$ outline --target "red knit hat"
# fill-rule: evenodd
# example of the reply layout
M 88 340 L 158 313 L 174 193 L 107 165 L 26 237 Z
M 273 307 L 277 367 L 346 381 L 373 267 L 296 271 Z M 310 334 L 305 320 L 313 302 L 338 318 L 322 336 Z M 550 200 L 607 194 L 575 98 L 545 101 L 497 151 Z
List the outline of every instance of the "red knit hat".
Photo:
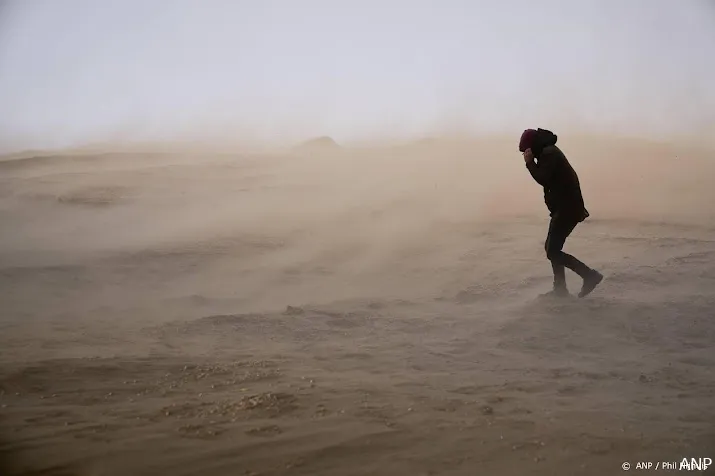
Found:
M 522 134 L 520 139 L 519 146 L 519 152 L 523 152 L 527 149 L 532 147 L 537 134 L 537 131 L 534 129 L 526 129 Z

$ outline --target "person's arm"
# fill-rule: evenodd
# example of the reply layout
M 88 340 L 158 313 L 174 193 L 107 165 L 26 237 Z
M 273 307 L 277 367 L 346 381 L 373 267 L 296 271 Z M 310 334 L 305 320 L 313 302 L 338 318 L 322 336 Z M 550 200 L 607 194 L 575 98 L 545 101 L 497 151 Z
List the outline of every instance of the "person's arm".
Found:
M 553 153 L 549 153 L 545 151 L 541 155 L 538 160 L 538 163 L 532 159 L 526 162 L 526 166 L 536 182 L 545 187 L 550 181 L 554 173 L 558 159 Z

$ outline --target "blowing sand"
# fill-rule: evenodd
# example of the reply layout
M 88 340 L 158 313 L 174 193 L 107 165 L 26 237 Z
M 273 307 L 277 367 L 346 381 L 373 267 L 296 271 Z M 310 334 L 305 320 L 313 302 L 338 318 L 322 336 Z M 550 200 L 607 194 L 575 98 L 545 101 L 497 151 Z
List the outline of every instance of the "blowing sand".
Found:
M 5 474 L 80 475 L 595 475 L 620 474 L 623 461 L 668 461 L 715 456 L 715 170 L 712 153 L 633 141 L 559 140 L 580 175 L 591 218 L 576 228 L 565 249 L 604 273 L 606 280 L 588 299 L 558 302 L 535 299 L 551 285 L 551 270 L 542 250 L 548 222 L 540 187 L 530 178 L 512 141 L 427 141 L 394 148 L 301 150 L 268 154 L 130 153 L 42 156 L 0 161 L 0 437 Z M 581 284 L 569 273 L 569 287 L 576 292 Z

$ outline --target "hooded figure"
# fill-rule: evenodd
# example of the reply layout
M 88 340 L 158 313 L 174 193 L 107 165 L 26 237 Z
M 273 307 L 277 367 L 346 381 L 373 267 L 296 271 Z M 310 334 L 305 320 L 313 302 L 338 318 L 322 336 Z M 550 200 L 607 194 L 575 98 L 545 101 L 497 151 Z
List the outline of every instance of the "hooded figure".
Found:
M 554 289 L 548 294 L 558 296 L 569 296 L 565 276 L 565 267 L 577 273 L 584 281 L 579 297 L 583 297 L 591 293 L 604 277 L 597 271 L 590 268 L 576 258 L 562 251 L 565 241 L 577 224 L 585 220 L 590 215 L 585 207 L 578 176 L 562 151 L 556 146 L 557 136 L 548 129 L 526 129 L 520 138 L 519 149 L 522 153 L 528 170 L 536 182 L 543 186 L 545 203 L 550 213 L 551 219 L 545 246 L 547 257 L 551 262 L 554 275 Z

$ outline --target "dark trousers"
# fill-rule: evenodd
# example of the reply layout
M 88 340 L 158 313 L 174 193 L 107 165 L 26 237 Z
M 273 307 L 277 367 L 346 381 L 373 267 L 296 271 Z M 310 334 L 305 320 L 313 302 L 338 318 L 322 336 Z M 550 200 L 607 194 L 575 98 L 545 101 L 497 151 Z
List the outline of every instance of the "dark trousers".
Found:
M 566 288 L 565 268 L 568 268 L 577 274 L 584 279 L 591 270 L 588 266 L 573 256 L 562 251 L 564 245 L 566 240 L 579 222 L 578 220 L 557 216 L 551 218 L 545 245 L 545 250 L 548 258 L 551 262 L 554 276 L 554 288 Z

